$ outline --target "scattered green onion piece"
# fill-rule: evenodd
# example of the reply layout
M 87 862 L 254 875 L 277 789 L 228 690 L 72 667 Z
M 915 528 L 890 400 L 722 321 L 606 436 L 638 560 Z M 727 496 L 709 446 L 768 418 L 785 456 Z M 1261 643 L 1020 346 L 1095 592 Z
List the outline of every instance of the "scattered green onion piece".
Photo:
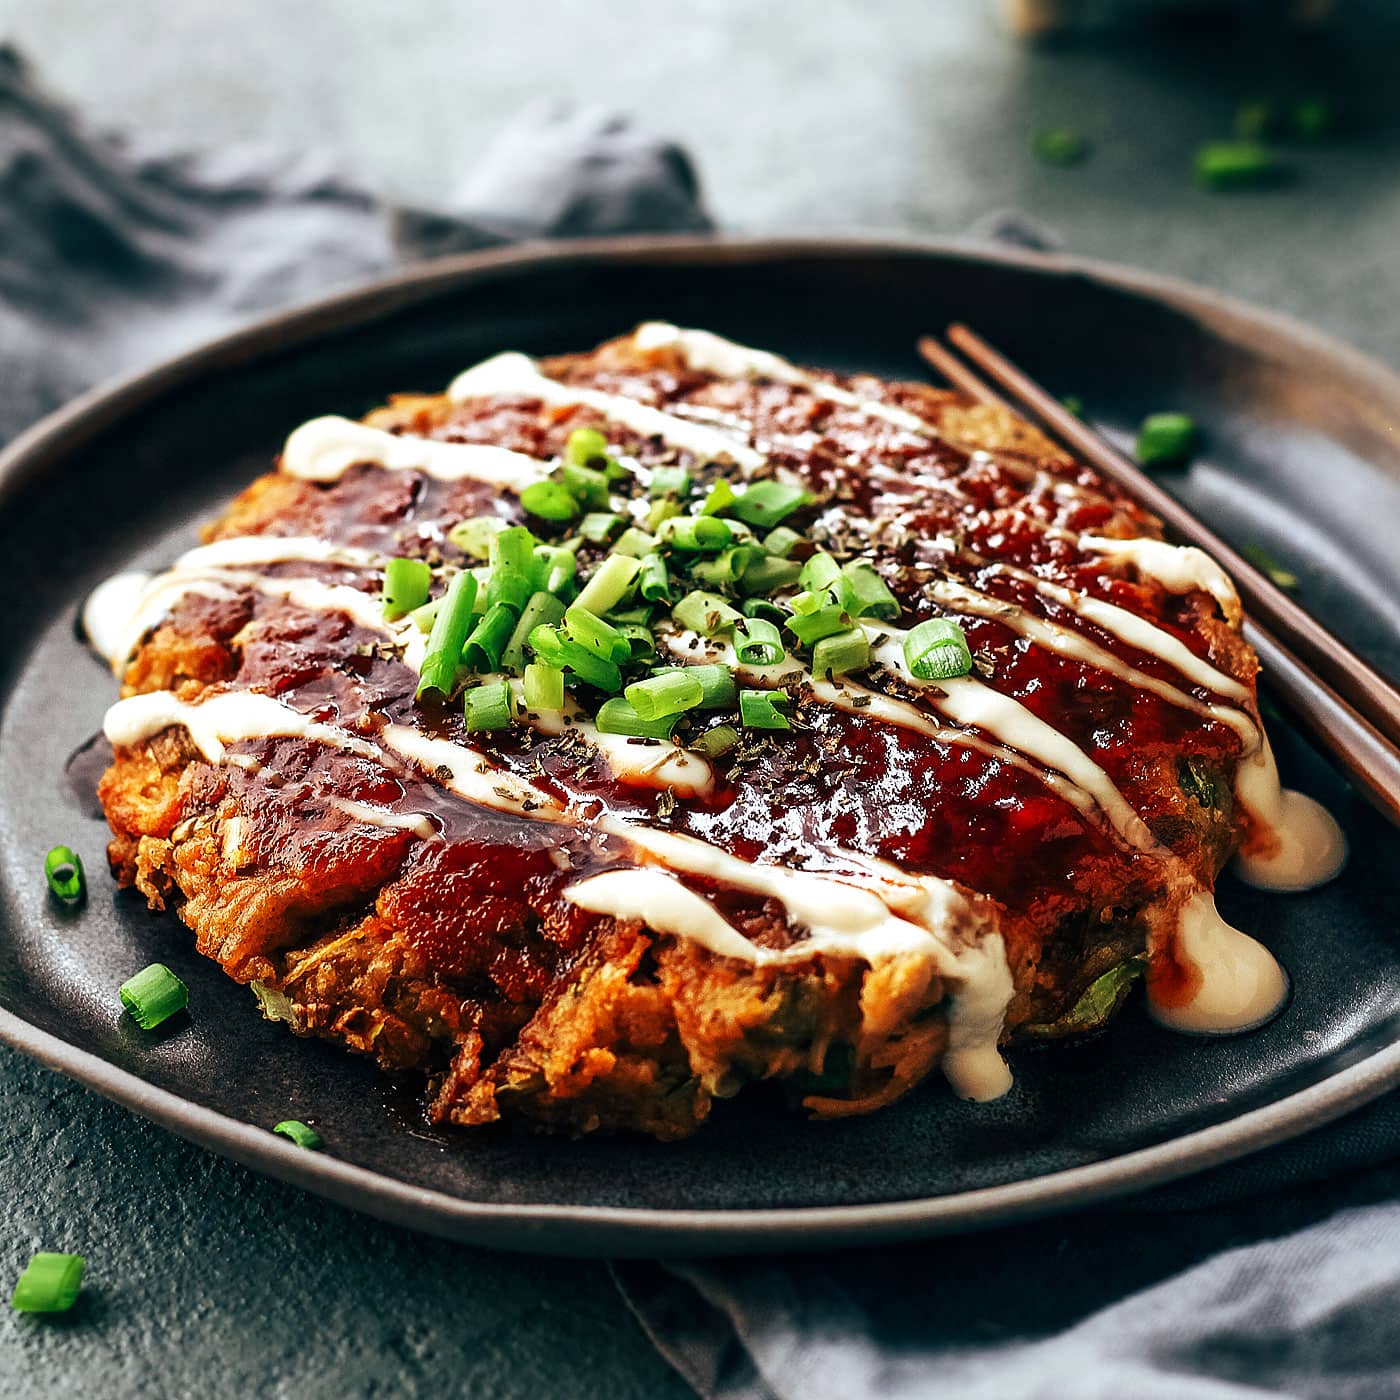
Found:
M 712 558 L 693 564 L 690 571 L 695 579 L 704 583 L 716 585 L 736 584 L 743 577 L 753 561 L 764 558 L 761 548 L 751 545 L 735 545 Z
M 485 607 L 487 611 L 498 605 L 504 605 L 518 615 L 534 591 L 533 580 L 533 570 L 528 574 L 513 567 L 500 565 L 490 571 L 484 596 Z
M 479 516 L 460 522 L 448 531 L 448 540 L 472 558 L 484 560 L 489 558 L 492 539 L 506 527 L 506 523 L 496 516 Z
M 653 469 L 648 490 L 649 495 L 654 498 L 670 495 L 681 496 L 688 494 L 692 482 L 686 468 L 661 466 Z
M 575 606 L 600 615 L 614 609 L 627 593 L 640 569 L 640 561 L 628 555 L 613 554 L 603 559 L 578 595 Z
M 742 602 L 741 609 L 745 617 L 762 619 L 781 626 L 785 621 L 789 613 L 782 607 L 766 598 L 758 597 L 749 597 Z
M 730 514 L 757 529 L 764 529 L 778 525 L 781 520 L 811 501 L 811 495 L 800 486 L 773 480 L 752 483 L 728 510 Z
M 85 1264 L 84 1256 L 49 1252 L 39 1252 L 34 1255 L 16 1283 L 11 1300 L 12 1309 L 17 1312 L 48 1314 L 66 1312 L 72 1307 L 80 1292 Z
M 972 668 L 972 658 L 962 628 L 956 623 L 946 618 L 935 618 L 919 623 L 905 637 L 903 647 L 905 661 L 912 675 L 923 680 L 951 679 L 968 674 Z
M 692 747 L 708 758 L 717 758 L 733 749 L 739 741 L 740 737 L 739 731 L 730 725 L 722 724 L 706 731 L 698 737 Z
M 829 596 L 824 592 L 813 592 L 804 590 L 792 596 L 789 600 L 789 605 L 795 614 L 802 615 L 813 613 L 830 602 Z
M 1333 107 L 1326 99 L 1315 97 L 1298 102 L 1292 109 L 1290 116 L 1291 127 L 1295 136 L 1305 141 L 1321 141 L 1334 133 L 1335 115 Z
M 656 652 L 655 636 L 650 626 L 645 623 L 628 621 L 617 623 L 618 628 L 627 639 L 631 650 L 631 660 L 635 663 L 649 663 L 655 658 Z
M 571 432 L 565 446 L 564 458 L 567 463 L 579 466 L 586 466 L 598 459 L 606 457 L 608 452 L 608 442 L 606 436 L 600 430 L 593 428 L 578 428 Z
M 1194 159 L 1194 172 L 1199 184 L 1213 192 L 1259 188 L 1279 184 L 1288 177 L 1289 170 L 1269 148 L 1256 142 L 1210 142 L 1199 148 Z
M 689 593 L 672 608 L 672 616 L 678 625 L 706 636 L 714 636 L 729 631 L 743 616 L 718 594 L 702 590 L 697 590 Z
M 1252 142 L 1260 141 L 1273 134 L 1277 123 L 1277 114 L 1273 106 L 1266 101 L 1257 100 L 1244 103 L 1237 109 L 1234 120 L 1235 135 L 1242 140 Z
M 566 462 L 561 471 L 563 486 L 583 508 L 601 510 L 607 506 L 609 498 L 608 481 L 603 472 L 590 467 Z
M 162 964 L 150 964 L 123 983 L 119 989 L 119 998 L 124 1008 L 143 1030 L 153 1030 L 188 1005 L 188 991 L 186 986 L 172 971 Z
M 639 596 L 649 602 L 669 602 L 671 597 L 670 582 L 665 560 L 658 554 L 648 554 L 642 559 L 638 577 L 637 589 Z
M 681 511 L 680 503 L 673 498 L 668 497 L 656 501 L 649 510 L 644 522 L 646 530 L 656 533 L 665 522 L 680 515 Z
M 631 647 L 626 635 L 577 601 L 564 613 L 564 626 L 568 637 L 597 656 L 619 665 L 631 659 Z
M 525 667 L 525 649 L 530 635 L 536 626 L 555 624 L 563 618 L 566 606 L 554 594 L 538 591 L 532 595 L 514 625 L 507 642 L 500 654 L 495 668 L 512 675 L 519 675 Z M 466 647 L 470 661 L 471 638 Z
M 598 711 L 594 721 L 599 732 L 636 737 L 669 738 L 680 717 L 679 712 L 649 719 L 643 718 L 627 700 L 621 697 L 614 697 L 603 704 Z
M 798 532 L 786 526 L 779 526 L 767 534 L 763 541 L 764 548 L 771 555 L 786 558 L 797 544 L 801 543 L 804 537 Z
M 393 558 L 387 561 L 382 589 L 383 614 L 386 620 L 397 620 L 427 602 L 431 583 L 431 569 L 424 560 L 409 558 Z
M 271 1132 L 285 1137 L 304 1150 L 319 1151 L 323 1144 L 320 1135 L 308 1125 L 297 1120 L 285 1120 L 275 1125 Z
M 527 574 L 532 571 L 535 547 L 540 543 L 528 529 L 522 526 L 510 526 L 500 531 L 492 538 L 489 559 L 492 567 L 506 566 Z
M 861 628 L 850 628 L 827 636 L 817 641 L 813 648 L 812 673 L 819 678 L 833 677 L 864 669 L 870 665 L 871 651 L 868 638 Z
M 1066 395 L 1061 400 L 1061 405 L 1073 416 L 1082 420 L 1085 418 L 1085 405 L 1083 399 L 1076 395 Z
M 1136 443 L 1136 457 L 1143 466 L 1181 465 L 1188 460 L 1195 446 L 1197 434 L 1194 422 L 1188 415 L 1176 411 L 1149 415 L 1140 426 Z
M 557 713 L 563 709 L 564 699 L 564 676 L 561 670 L 541 662 L 533 662 L 524 667 L 523 692 L 527 712 Z
M 700 705 L 704 698 L 704 686 L 686 667 L 651 676 L 627 686 L 624 693 L 627 701 L 641 718 L 647 720 L 678 714 Z
M 740 591 L 747 595 L 769 594 L 789 587 L 796 583 L 800 577 L 801 567 L 796 561 L 763 554 L 749 561 L 740 580 Z
M 1070 128 L 1041 129 L 1032 134 L 1031 153 L 1041 163 L 1057 167 L 1069 167 L 1082 162 L 1088 155 L 1090 145 L 1082 135 Z
M 647 532 L 636 527 L 628 527 L 612 545 L 611 552 L 641 559 L 653 554 L 657 545 L 656 537 Z
M 75 851 L 66 846 L 60 845 L 51 849 L 45 857 L 44 870 L 48 888 L 57 899 L 70 904 L 79 902 L 85 896 L 85 874 L 81 860 Z
M 703 694 L 698 708 L 707 710 L 731 708 L 735 701 L 737 686 L 732 668 L 722 663 L 706 663 L 687 667 L 671 667 L 655 670 L 654 675 L 670 674 L 682 670 L 701 684 Z
M 471 622 L 477 590 L 477 579 L 468 571 L 462 571 L 453 578 L 435 616 L 422 663 L 417 693 L 419 697 L 430 691 L 446 696 L 451 693 Z
M 613 512 L 591 512 L 583 517 L 576 532 L 584 539 L 595 544 L 603 544 L 611 540 L 623 523 L 623 516 Z
M 873 617 L 884 620 L 896 620 L 901 610 L 898 601 L 879 575 L 868 561 L 859 560 L 848 564 L 842 570 L 840 595 L 842 604 L 852 617 Z
M 539 626 L 531 633 L 527 643 L 541 661 L 558 669 L 571 671 L 581 680 L 609 693 L 621 691 L 622 683 L 621 670 L 617 664 L 598 655 L 590 649 L 567 637 L 557 627 Z
M 508 727 L 512 718 L 513 696 L 509 681 L 502 677 L 487 681 L 466 691 L 464 698 L 464 709 L 467 731 L 472 733 L 494 731 Z
M 849 624 L 849 616 L 839 604 L 828 604 L 805 614 L 795 614 L 786 621 L 786 628 L 805 645 L 812 645 L 821 639 L 847 628 Z
M 777 664 L 785 658 L 786 653 L 780 632 L 774 624 L 761 618 L 745 617 L 735 628 L 736 655 L 741 665 L 764 666 Z
M 1251 543 L 1244 546 L 1241 551 L 1245 558 L 1268 577 L 1277 587 L 1287 590 L 1295 589 L 1299 583 L 1297 575 L 1283 567 L 1260 545 Z
M 781 712 L 779 707 L 784 707 L 791 701 L 784 691 L 746 690 L 739 691 L 739 705 L 741 724 L 747 729 L 786 730 L 791 728 L 789 721 Z
M 550 593 L 559 594 L 571 584 L 577 571 L 577 560 L 573 551 L 567 548 L 548 546 L 539 546 L 534 550 L 535 566 L 533 573 L 537 588 Z
M 678 549 L 688 551 L 718 551 L 728 546 L 733 541 L 733 531 L 725 521 L 711 516 L 678 516 L 665 521 L 658 532 L 660 539 Z
M 712 485 L 700 509 L 701 516 L 710 516 L 720 514 L 736 504 L 739 498 L 730 483 L 723 478 L 719 478 Z
M 408 616 L 421 633 L 429 634 L 437 615 L 443 605 L 444 599 L 440 597 L 429 602 L 414 610 Z
M 832 556 L 824 552 L 817 552 L 802 566 L 799 577 L 799 581 L 803 589 L 812 592 L 818 592 L 829 587 L 841 577 L 841 567 Z
M 555 522 L 564 522 L 574 519 L 579 513 L 579 503 L 569 489 L 562 483 L 551 479 L 545 479 L 526 486 L 520 493 L 520 505 L 530 514 L 544 520 Z

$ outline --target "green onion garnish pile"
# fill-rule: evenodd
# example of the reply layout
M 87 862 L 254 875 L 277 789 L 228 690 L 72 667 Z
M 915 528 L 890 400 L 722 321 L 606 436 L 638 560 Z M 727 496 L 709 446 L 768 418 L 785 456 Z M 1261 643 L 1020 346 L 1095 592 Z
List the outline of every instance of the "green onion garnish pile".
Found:
M 740 689 L 733 667 L 712 662 L 686 666 L 667 663 L 658 632 L 691 632 L 729 645 L 740 668 L 806 667 L 823 680 L 860 672 L 873 663 L 864 621 L 897 622 L 901 605 L 869 559 L 839 561 L 789 522 L 814 499 L 801 486 L 774 479 L 734 484 L 720 475 L 664 465 L 639 474 L 613 459 L 602 433 L 592 428 L 573 431 L 555 471 L 520 494 L 530 527 L 487 516 L 459 522 L 447 538 L 468 557 L 464 567 L 442 571 L 435 596 L 431 571 L 418 559 L 390 560 L 382 592 L 386 618 L 405 618 L 428 635 L 417 694 L 440 703 L 460 694 L 468 733 L 503 730 L 520 716 L 561 713 L 570 694 L 603 732 L 653 740 L 680 739 L 713 758 L 736 747 L 741 730 L 787 731 L 791 699 L 783 690 Z M 966 674 L 972 662 L 960 629 L 952 621 L 937 619 L 914 630 L 921 640 L 910 665 L 920 679 Z

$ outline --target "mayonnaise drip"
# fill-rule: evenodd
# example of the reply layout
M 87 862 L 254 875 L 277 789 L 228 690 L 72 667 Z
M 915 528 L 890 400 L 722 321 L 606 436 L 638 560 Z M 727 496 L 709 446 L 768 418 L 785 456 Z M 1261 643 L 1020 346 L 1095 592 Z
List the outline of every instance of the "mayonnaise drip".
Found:
M 1150 578 L 1171 593 L 1182 594 L 1200 590 L 1211 594 L 1218 602 L 1227 618 L 1238 618 L 1241 609 L 1238 595 L 1232 582 L 1218 563 L 1202 550 L 1193 546 L 1178 546 L 1144 536 L 1124 539 L 1081 535 L 1077 541 L 1082 547 L 1130 565 L 1145 577 Z

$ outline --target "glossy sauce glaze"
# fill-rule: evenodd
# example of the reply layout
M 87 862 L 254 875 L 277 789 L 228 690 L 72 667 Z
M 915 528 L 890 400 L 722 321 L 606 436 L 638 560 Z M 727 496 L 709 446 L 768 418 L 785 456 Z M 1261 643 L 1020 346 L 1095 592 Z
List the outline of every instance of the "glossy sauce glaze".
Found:
M 85 612 L 88 633 L 132 686 L 148 688 L 137 643 L 157 625 L 217 644 L 236 658 L 236 670 L 192 677 L 220 687 L 189 703 L 162 687 L 118 703 L 106 728 L 119 749 L 182 726 L 215 772 L 203 782 L 237 784 L 262 861 L 318 861 L 328 880 L 406 860 L 432 865 L 442 892 L 398 913 L 444 976 L 479 975 L 460 930 L 505 925 L 524 899 L 541 934 L 488 973 L 509 1001 L 558 978 L 598 917 L 641 918 L 657 931 L 757 965 L 813 957 L 922 958 L 951 991 L 946 1073 L 964 1097 L 991 1098 L 1009 1083 L 995 1050 L 1005 1011 L 1065 921 L 1106 918 L 1114 907 L 1147 909 L 1155 1013 L 1181 1029 L 1221 1031 L 1258 1023 L 1282 1000 L 1284 978 L 1262 947 L 1218 921 L 1208 892 L 1234 826 L 1281 889 L 1336 872 L 1338 836 L 1295 793 L 1279 796 L 1253 702 L 1248 655 L 1228 631 L 1239 610 L 1228 580 L 1206 556 L 1143 537 L 1151 522 L 1080 465 L 963 447 L 952 414 L 935 427 L 917 391 L 858 378 L 837 383 L 707 334 L 648 325 L 631 347 L 660 357 L 653 366 L 590 364 L 583 384 L 518 355 L 500 356 L 453 381 L 450 411 L 398 412 L 387 430 L 321 418 L 291 434 L 274 484 L 278 507 L 242 535 L 236 508 L 216 542 L 185 555 L 167 575 L 103 586 Z M 384 623 L 377 600 L 383 558 L 416 553 L 451 568 L 465 562 L 446 537 L 454 522 L 485 511 L 523 522 L 516 491 L 548 470 L 569 430 L 596 424 L 641 486 L 654 466 L 680 461 L 696 472 L 798 478 L 821 496 L 807 516 L 809 537 L 837 554 L 870 556 L 911 622 L 936 612 L 958 618 L 978 664 L 974 675 L 930 686 L 907 673 L 895 629 L 868 627 L 880 668 L 852 680 L 816 681 L 794 659 L 744 680 L 791 693 L 796 725 L 784 735 L 752 733 L 714 762 L 674 744 L 599 735 L 581 714 L 527 716 L 505 733 L 468 736 L 459 708 L 414 699 L 423 638 L 410 623 Z M 678 634 L 661 640 L 681 659 L 710 660 L 716 644 Z M 1181 764 L 1204 776 L 1183 796 Z

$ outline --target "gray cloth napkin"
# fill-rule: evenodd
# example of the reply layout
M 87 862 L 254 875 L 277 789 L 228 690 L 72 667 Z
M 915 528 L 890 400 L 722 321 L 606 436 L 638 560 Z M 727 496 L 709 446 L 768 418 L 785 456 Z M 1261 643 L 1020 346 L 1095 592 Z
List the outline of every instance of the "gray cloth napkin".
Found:
M 615 1266 L 619 1287 L 659 1347 L 701 1394 L 732 1400 L 862 1400 L 868 1397 L 1233 1397 L 1275 1394 L 1357 1398 L 1400 1394 L 1400 1170 L 1379 1168 L 1400 1149 L 1400 1102 L 1394 1096 L 1337 1126 L 1270 1154 L 1113 1209 L 958 1239 L 797 1259 Z M 0 443 L 93 382 L 148 363 L 258 314 L 431 254 L 485 247 L 524 237 L 708 229 L 694 173 L 683 152 L 606 113 L 537 106 L 506 131 L 442 211 L 393 207 L 321 160 L 240 149 L 194 157 L 89 132 L 42 90 L 15 51 L 0 47 Z M 1033 247 L 1054 246 L 1055 234 L 1012 210 L 978 221 L 977 236 Z

